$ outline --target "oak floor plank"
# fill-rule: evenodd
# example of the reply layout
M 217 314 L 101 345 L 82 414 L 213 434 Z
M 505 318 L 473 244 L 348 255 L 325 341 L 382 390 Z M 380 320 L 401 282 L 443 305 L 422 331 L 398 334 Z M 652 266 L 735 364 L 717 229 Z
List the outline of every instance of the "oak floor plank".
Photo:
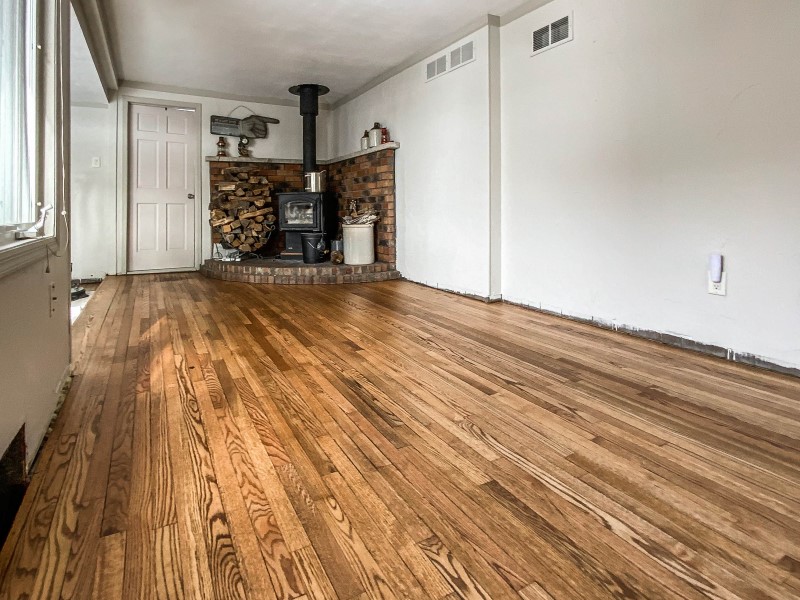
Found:
M 92 600 L 121 600 L 123 596 L 123 587 L 126 539 L 126 532 L 121 532 L 104 537 L 99 540 L 91 594 Z
M 348 286 L 258 286 L 209 280 L 192 273 L 107 278 L 92 298 L 74 331 L 75 380 L 35 467 L 32 483 L 0 558 L 0 598 L 162 598 L 322 600 L 364 600 L 376 598 L 554 600 L 633 599 L 789 599 L 800 595 L 800 381 L 511 306 L 480 302 L 401 281 Z

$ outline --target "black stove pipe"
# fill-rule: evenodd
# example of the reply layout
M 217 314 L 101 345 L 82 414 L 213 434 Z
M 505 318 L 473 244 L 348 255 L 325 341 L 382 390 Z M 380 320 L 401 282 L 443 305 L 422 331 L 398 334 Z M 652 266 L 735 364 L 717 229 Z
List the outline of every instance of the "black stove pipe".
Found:
M 291 93 L 300 96 L 300 113 L 303 118 L 303 169 L 305 173 L 317 171 L 316 154 L 316 118 L 319 113 L 319 96 L 329 93 L 329 88 L 318 84 L 301 84 L 288 89 Z

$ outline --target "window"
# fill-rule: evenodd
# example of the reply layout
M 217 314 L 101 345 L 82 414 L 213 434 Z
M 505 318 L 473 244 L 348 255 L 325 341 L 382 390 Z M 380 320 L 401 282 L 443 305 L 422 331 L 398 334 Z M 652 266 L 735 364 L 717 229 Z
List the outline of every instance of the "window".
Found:
M 36 212 L 37 184 L 36 168 L 37 142 L 37 46 L 38 0 L 1 0 L 0 5 L 0 154 L 3 158 L 0 162 L 0 246 L 14 238 L 14 230 L 29 227 L 39 218 Z

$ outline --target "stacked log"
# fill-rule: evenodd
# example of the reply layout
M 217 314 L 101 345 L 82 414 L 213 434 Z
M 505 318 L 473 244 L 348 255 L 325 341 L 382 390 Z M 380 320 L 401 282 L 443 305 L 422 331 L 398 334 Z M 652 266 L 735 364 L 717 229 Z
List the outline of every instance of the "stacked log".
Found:
M 212 242 L 244 252 L 255 252 L 265 246 L 275 228 L 275 217 L 270 194 L 272 188 L 267 178 L 253 173 L 254 167 L 232 167 L 224 170 L 224 180 L 216 185 L 216 190 L 212 191 L 210 206 L 211 216 L 209 222 L 212 228 Z

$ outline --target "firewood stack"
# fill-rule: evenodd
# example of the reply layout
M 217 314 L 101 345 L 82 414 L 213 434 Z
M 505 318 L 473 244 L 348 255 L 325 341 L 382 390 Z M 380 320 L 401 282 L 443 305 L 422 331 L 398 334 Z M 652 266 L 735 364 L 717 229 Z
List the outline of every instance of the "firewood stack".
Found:
M 243 167 L 233 167 L 224 170 L 225 181 L 216 184 L 217 191 L 212 192 L 210 205 L 211 217 L 209 221 L 212 228 L 212 242 L 221 244 L 225 247 L 234 248 L 242 252 L 255 252 L 266 245 L 275 227 L 276 219 L 270 196 L 271 186 L 267 178 L 252 174 L 253 168 Z

